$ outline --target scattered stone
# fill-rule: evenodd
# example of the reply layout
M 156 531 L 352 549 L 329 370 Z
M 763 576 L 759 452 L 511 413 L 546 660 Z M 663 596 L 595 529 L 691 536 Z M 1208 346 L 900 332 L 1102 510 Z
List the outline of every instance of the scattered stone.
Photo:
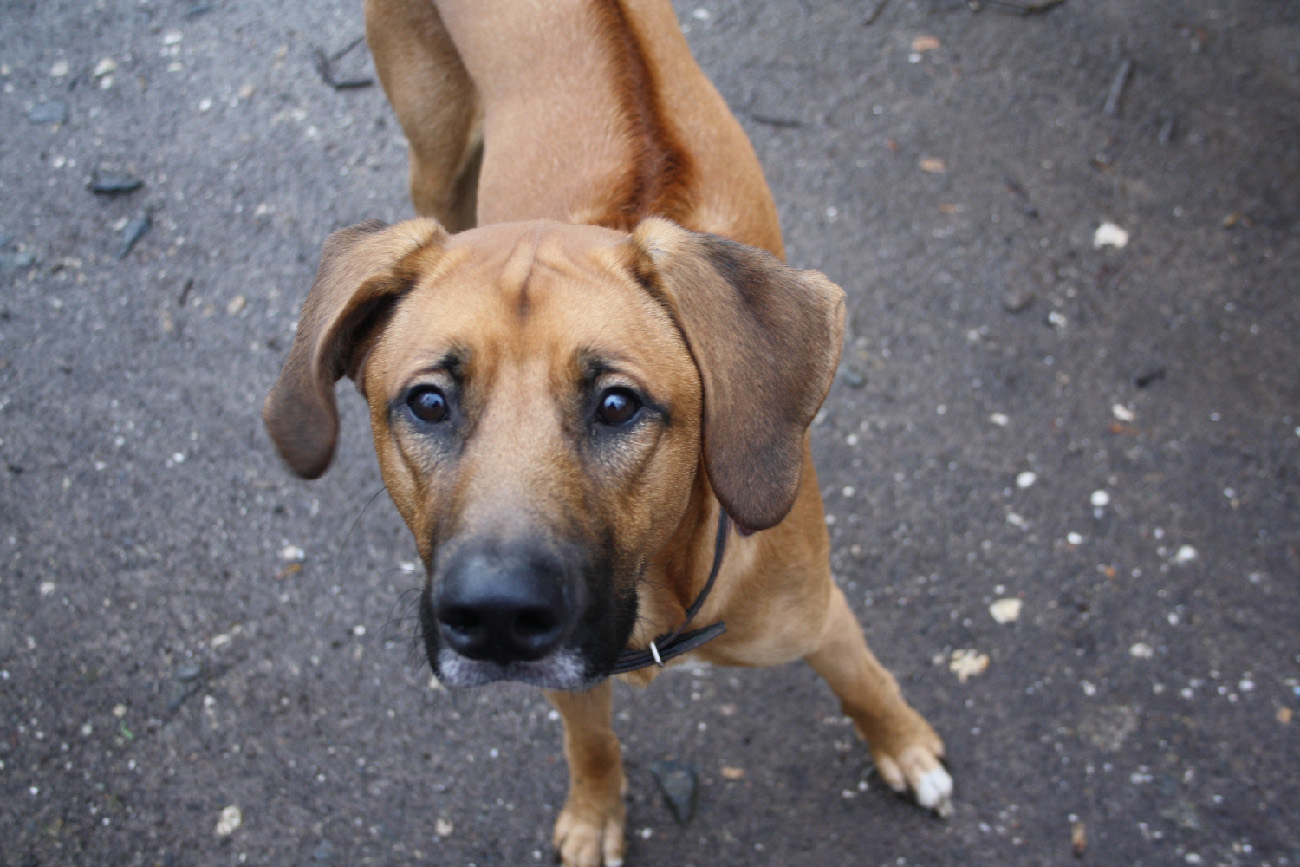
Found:
M 1078 727 L 1079 736 L 1097 748 L 1108 753 L 1119 752 L 1126 740 L 1138 729 L 1139 715 L 1135 708 L 1125 705 L 1100 707 L 1082 720 Z
M 1144 389 L 1165 377 L 1167 373 L 1166 368 L 1160 366 L 1145 371 L 1134 377 L 1134 385 L 1140 389 Z
M 651 771 L 660 790 L 663 794 L 674 817 L 679 824 L 686 825 L 693 816 L 698 792 L 698 772 L 693 765 L 667 760 L 657 760 L 651 764 Z
M 912 43 L 912 51 L 920 53 L 928 51 L 937 50 L 941 44 L 939 40 L 935 37 L 927 35 L 923 35 L 915 38 Z
M 1099 508 L 1109 505 L 1110 499 L 1108 492 L 1104 490 L 1097 490 L 1092 493 L 1090 497 L 1090 501 L 1093 506 Z
M 122 260 L 129 254 L 135 245 L 149 230 L 152 224 L 151 218 L 147 213 L 131 219 L 122 230 L 121 241 L 115 255 L 115 259 Z
M 1104 222 L 1094 231 L 1094 248 L 1111 247 L 1122 249 L 1127 246 L 1129 239 L 1129 233 L 1114 223 Z
M 69 108 L 67 102 L 60 100 L 52 100 L 35 105 L 28 113 L 28 119 L 33 123 L 43 125 L 62 124 L 66 123 L 69 117 Z
M 1175 564 L 1180 565 L 1185 565 L 1197 559 L 1199 555 L 1193 546 L 1184 544 L 1179 548 L 1174 557 Z
M 88 187 L 94 193 L 104 195 L 114 195 L 130 193 L 142 187 L 145 183 L 142 179 L 128 174 L 100 169 L 95 169 Z
M 238 806 L 230 805 L 221 810 L 215 832 L 218 837 L 230 837 L 242 824 L 242 811 Z
M 201 662 L 197 661 L 189 661 L 181 663 L 177 666 L 172 675 L 174 679 L 179 682 L 190 682 L 198 680 L 203 675 L 203 667 Z
M 1293 716 L 1292 708 L 1283 706 L 1285 707 L 1279 707 L 1276 713 L 1276 717 L 1279 722 L 1285 725 L 1291 723 Z
M 0 273 L 29 268 L 37 264 L 37 259 L 34 253 L 29 250 L 22 250 L 13 252 L 0 252 Z
M 1075 821 L 1072 826 L 1071 831 L 1071 845 L 1074 856 L 1081 858 L 1086 852 L 1087 846 L 1086 825 L 1081 821 Z
M 973 649 L 959 649 L 952 652 L 949 668 L 958 676 L 959 682 L 964 683 L 971 677 L 981 674 L 986 671 L 990 663 L 990 659 L 987 654 L 981 653 Z
M 1015 598 L 1005 598 L 996 601 L 990 605 L 989 610 L 992 617 L 999 625 L 1018 621 L 1023 605 L 1022 600 Z
M 864 387 L 869 383 L 866 375 L 855 368 L 846 366 L 842 371 L 840 377 L 841 381 L 847 386 L 855 389 Z
M 731 766 L 723 766 L 721 769 L 721 774 L 724 779 L 731 781 L 742 780 L 745 776 L 745 769 Z
M 1037 480 L 1037 474 L 1031 471 L 1025 471 L 1018 474 L 1016 478 L 1017 487 L 1024 489 L 1031 487 Z
M 52 65 L 50 71 L 51 77 L 60 78 L 67 76 L 70 70 L 69 62 L 63 60 L 59 60 Z
M 280 558 L 287 561 L 303 561 L 305 558 L 305 551 L 299 546 L 290 544 L 285 546 L 280 552 Z
M 1112 405 L 1112 413 L 1115 419 L 1121 422 L 1130 422 L 1135 420 L 1135 413 L 1120 403 Z
M 941 158 L 928 157 L 920 160 L 918 164 L 922 171 L 931 174 L 941 174 L 946 173 L 947 169 L 946 161 Z
M 989 421 L 996 426 L 1005 428 L 1009 422 L 1009 418 L 1005 413 L 996 412 L 989 415 Z
M 111 57 L 100 60 L 92 72 L 92 76 L 97 79 L 109 76 L 117 70 L 118 65 Z
M 1133 658 L 1150 658 L 1154 656 L 1154 650 L 1150 645 L 1143 642 L 1137 642 L 1131 646 L 1129 653 Z
M 444 817 L 439 817 L 435 823 L 435 833 L 441 838 L 445 838 L 451 835 L 454 830 L 454 824 L 451 820 Z
M 1005 312 L 1014 314 L 1023 312 L 1029 308 L 1037 298 L 1031 290 L 1026 289 L 1008 290 L 1003 296 L 1002 305 Z
M 233 316 L 241 312 L 246 307 L 246 299 L 244 295 L 240 294 L 233 297 L 227 304 L 227 313 Z

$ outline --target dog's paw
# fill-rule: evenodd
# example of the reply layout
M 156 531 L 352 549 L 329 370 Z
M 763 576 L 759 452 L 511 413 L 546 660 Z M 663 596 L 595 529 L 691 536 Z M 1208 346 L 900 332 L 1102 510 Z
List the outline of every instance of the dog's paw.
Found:
M 565 867 L 622 867 L 625 851 L 624 831 L 625 821 L 625 808 L 621 797 L 602 808 L 592 804 L 578 804 L 571 798 L 559 815 L 555 827 L 554 844 L 557 857 Z
M 948 818 L 953 812 L 952 798 L 953 786 L 952 780 L 942 762 L 944 748 L 941 740 L 930 730 L 919 740 L 893 753 L 873 752 L 873 757 L 878 771 L 887 784 L 898 793 L 910 792 L 920 806 L 933 811 L 942 818 Z

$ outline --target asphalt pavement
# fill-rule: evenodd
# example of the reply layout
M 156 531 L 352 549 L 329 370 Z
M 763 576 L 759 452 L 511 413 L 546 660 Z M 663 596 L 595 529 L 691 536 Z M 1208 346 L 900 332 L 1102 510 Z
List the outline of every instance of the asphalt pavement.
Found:
M 1300 235 L 1300 5 L 1292 0 L 1066 0 L 1028 15 L 994 0 L 710 0 L 677 4 L 693 48 L 753 139 L 780 207 L 791 262 L 823 270 L 847 290 L 850 319 L 842 368 L 812 436 L 834 544 L 833 566 L 876 651 L 949 744 L 956 814 L 941 822 L 887 790 L 824 685 L 803 665 L 761 671 L 683 668 L 643 691 L 618 687 L 616 713 L 629 773 L 630 865 L 1300 865 Z M 550 862 L 550 827 L 566 790 L 558 722 L 538 692 L 512 684 L 459 693 L 434 686 L 412 636 L 417 555 L 378 478 L 360 398 L 341 385 L 344 431 L 336 466 L 319 482 L 296 481 L 275 458 L 259 418 L 327 232 L 366 219 L 407 217 L 405 143 L 372 76 L 358 0 L 5 0 L 0 18 L 0 865 L 515 865 Z M 693 816 L 678 823 L 654 780 L 666 760 L 698 779 Z

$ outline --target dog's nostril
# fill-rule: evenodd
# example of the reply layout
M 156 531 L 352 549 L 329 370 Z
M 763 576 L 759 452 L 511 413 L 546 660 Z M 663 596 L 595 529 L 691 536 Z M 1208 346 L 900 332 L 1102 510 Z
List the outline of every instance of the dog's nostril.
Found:
M 559 627 L 559 619 L 554 612 L 544 609 L 527 609 L 520 612 L 515 621 L 514 628 L 518 634 L 534 636 L 544 634 Z
M 448 607 L 439 612 L 439 619 L 449 628 L 463 632 L 468 632 L 478 629 L 482 624 L 481 618 L 474 609 L 465 607 Z

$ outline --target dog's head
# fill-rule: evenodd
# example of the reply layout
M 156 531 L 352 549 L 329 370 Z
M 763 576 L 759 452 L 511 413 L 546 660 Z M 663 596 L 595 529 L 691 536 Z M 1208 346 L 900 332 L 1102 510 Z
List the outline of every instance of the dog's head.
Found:
M 347 374 L 367 399 L 380 469 L 391 497 L 414 536 L 428 575 L 419 613 L 433 671 L 447 684 L 469 686 L 507 678 L 563 690 L 587 687 L 607 675 L 633 630 L 642 594 L 670 591 L 642 578 L 684 521 L 701 467 L 711 490 L 739 525 L 756 530 L 774 526 L 789 512 L 797 494 L 807 427 L 825 397 L 838 359 L 843 312 L 842 292 L 816 272 L 798 272 L 759 250 L 657 220 L 644 221 L 633 234 L 543 221 L 489 226 L 450 236 L 433 220 L 418 219 L 391 226 L 368 222 L 330 236 L 284 369 L 266 401 L 264 419 L 280 454 L 301 477 L 319 477 L 332 458 L 338 426 L 333 386 Z

